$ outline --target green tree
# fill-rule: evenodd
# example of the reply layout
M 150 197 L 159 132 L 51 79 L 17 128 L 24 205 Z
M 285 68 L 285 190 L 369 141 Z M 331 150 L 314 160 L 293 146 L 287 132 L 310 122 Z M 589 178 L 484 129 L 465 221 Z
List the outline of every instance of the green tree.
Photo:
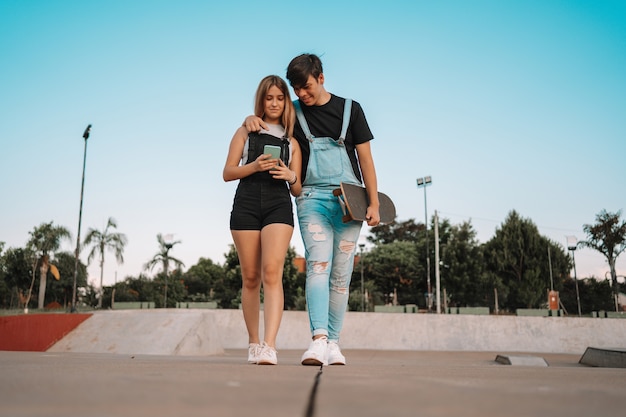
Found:
M 11 301 L 11 290 L 9 286 L 6 281 L 6 269 L 4 257 L 3 253 L 5 242 L 0 241 L 0 306 L 7 309 L 7 305 L 10 305 Z
M 150 301 L 155 301 L 157 295 L 154 282 L 141 273 L 138 277 L 128 277 L 122 282 L 125 284 L 125 288 L 128 292 L 131 299 L 125 300 L 119 300 L 122 301 L 139 301 L 143 302 Z M 116 301 L 117 299 L 117 292 L 116 294 Z
M 219 306 L 227 309 L 234 308 L 238 308 L 241 300 L 241 294 L 242 278 L 240 265 L 236 249 L 234 245 L 230 243 L 229 248 L 229 252 L 225 254 L 224 274 L 216 285 L 215 292 L 215 296 Z
M 392 243 L 377 245 L 363 256 L 364 274 L 367 281 L 373 281 L 374 285 L 372 289 L 376 294 L 371 294 L 386 303 L 392 302 L 394 292 L 398 298 L 398 304 L 418 304 L 423 305 L 425 302 L 423 296 L 425 287 L 424 280 L 425 269 L 418 261 L 417 247 L 414 243 L 405 241 L 397 241 Z M 360 291 L 360 268 L 356 268 L 352 278 L 353 289 Z
M 494 289 L 483 273 L 483 261 L 482 248 L 476 238 L 476 233 L 470 222 L 464 222 L 459 225 L 450 226 L 448 222 L 444 222 L 443 230 L 440 234 L 440 266 L 442 287 L 446 289 L 451 305 L 462 306 L 483 306 L 490 305 L 491 295 Z
M 59 273 L 59 279 L 50 280 L 49 288 L 47 292 L 47 297 L 48 302 L 56 302 L 62 306 L 65 307 L 71 304 L 73 291 L 73 283 L 75 263 L 76 258 L 72 252 L 58 252 L 54 254 L 54 259 L 53 263 L 56 267 Z M 87 286 L 87 270 L 86 265 L 79 261 L 77 275 L 77 287 L 83 288 Z
M 367 240 L 377 245 L 391 243 L 398 241 L 403 241 L 416 242 L 424 238 L 425 227 L 423 223 L 415 223 L 415 219 L 411 219 L 401 222 L 394 221 L 388 224 L 380 224 L 371 228 L 370 231 L 371 235 L 367 237 Z
M 367 254 L 361 250 L 355 258 L 355 264 L 352 276 L 350 287 L 351 288 L 348 302 L 349 310 L 354 311 L 374 311 L 376 305 L 380 305 L 385 303 L 382 292 L 378 291 L 373 281 L 366 273 L 366 268 L 365 263 Z M 363 282 L 363 288 L 360 286 Z
M 167 300 L 168 283 L 169 279 L 169 268 L 170 264 L 174 264 L 177 268 L 184 267 L 184 263 L 180 260 L 171 256 L 169 253 L 171 248 L 182 241 L 170 241 L 168 238 L 167 242 L 162 235 L 158 233 L 157 240 L 159 244 L 159 250 L 150 261 L 147 262 L 144 267 L 147 270 L 152 270 L 157 265 L 162 265 L 165 278 L 164 291 L 164 297 L 163 306 L 167 307 L 169 304 Z
M 0 258 L 0 270 L 7 293 L 3 297 L 3 304 L 5 308 L 11 308 L 15 305 L 19 308 L 27 308 L 26 300 L 30 284 L 32 281 L 32 261 L 34 258 L 32 252 L 24 248 L 9 248 L 4 252 Z
M 225 254 L 225 262 L 222 275 L 214 287 L 215 298 L 221 308 L 238 308 L 241 301 L 241 295 L 242 279 L 240 265 L 236 248 L 233 244 L 229 244 L 229 252 Z M 294 247 L 289 247 L 286 254 L 283 271 L 283 288 L 285 301 L 284 306 L 285 309 L 297 309 L 302 308 L 301 301 L 304 296 L 304 290 L 305 274 L 299 274 L 294 262 L 296 255 Z M 263 291 L 261 291 L 261 301 L 263 301 Z
M 528 219 L 522 219 L 516 211 L 511 211 L 502 226 L 497 228 L 494 237 L 483 246 L 483 250 L 486 270 L 494 275 L 487 274 L 488 278 L 495 283 L 500 282 L 507 287 L 507 296 L 502 298 L 500 293 L 499 298 L 504 307 L 513 310 L 519 308 L 537 308 L 544 304 L 546 297 L 546 291 L 550 286 L 550 262 L 548 258 L 548 250 L 551 254 L 553 270 L 557 264 L 558 277 L 562 278 L 566 276 L 569 269 L 562 270 L 569 265 L 567 256 L 559 245 L 540 235 L 536 226 Z
M 182 301 L 185 299 L 186 293 L 184 284 L 183 273 L 181 269 L 176 269 L 167 275 L 163 272 L 156 275 L 153 280 L 153 284 L 155 289 L 155 294 L 163 293 L 164 288 L 168 286 L 167 294 L 167 298 L 163 297 L 155 297 L 154 302 L 156 308 L 169 308 L 176 307 L 177 303 Z
M 613 307 L 612 290 L 609 280 L 600 280 L 593 278 L 589 278 L 582 281 L 583 284 L 581 290 L 581 304 L 584 312 L 588 314 L 594 311 L 609 311 Z
M 612 288 L 609 280 L 599 280 L 592 277 L 578 281 L 579 293 L 582 314 L 587 315 L 594 311 L 606 311 L 614 308 L 614 304 Z M 566 311 L 569 313 L 577 312 L 578 302 L 576 292 L 576 283 L 573 278 L 567 278 L 564 282 L 559 294 L 560 301 Z
M 583 224 L 583 229 L 587 236 L 587 240 L 579 242 L 579 245 L 593 249 L 603 254 L 606 258 L 610 269 L 611 279 L 615 300 L 615 306 L 617 309 L 617 297 L 619 293 L 619 286 L 615 267 L 616 261 L 619 256 L 626 248 L 626 221 L 620 222 L 621 210 L 615 213 L 611 213 L 603 209 L 596 217 L 596 224 Z
M 416 247 L 412 249 L 416 262 L 415 269 L 419 271 L 414 282 L 414 288 L 409 289 L 410 293 L 407 297 L 411 303 L 422 305 L 427 303 L 424 295 L 428 293 L 427 266 L 428 262 L 427 257 L 427 248 L 430 259 L 434 261 L 434 233 L 428 232 L 428 246 L 426 243 L 426 228 L 424 223 L 418 223 L 413 219 L 401 222 L 395 221 L 389 224 L 375 226 L 370 230 L 372 235 L 366 239 L 378 246 L 400 242 L 407 242 L 411 243 Z M 374 293 L 371 296 L 377 299 L 377 303 L 386 302 L 389 295 L 378 292 L 373 288 Z M 429 272 L 431 284 L 434 282 L 434 268 L 430 268 Z M 403 291 L 404 286 L 396 287 L 396 291 Z M 398 293 L 399 299 L 404 299 L 406 295 Z M 375 283 L 375 288 L 379 287 L 378 283 Z M 402 248 L 409 248 L 403 244 Z M 394 263 L 390 267 L 395 268 Z
M 224 274 L 224 269 L 221 265 L 214 263 L 211 259 L 205 258 L 200 258 L 196 264 L 190 267 L 184 275 L 185 286 L 189 297 L 191 301 L 208 301 L 214 299 L 214 289 Z
M 100 296 L 98 300 L 98 308 L 102 308 L 103 288 L 103 276 L 105 257 L 105 252 L 108 250 L 113 251 L 119 264 L 124 262 L 123 256 L 124 248 L 127 242 L 126 236 L 122 233 L 115 232 L 111 229 L 117 229 L 117 223 L 114 218 L 109 217 L 105 229 L 101 231 L 91 228 L 89 228 L 86 236 L 83 245 L 91 248 L 88 258 L 88 264 L 92 261 L 95 256 L 99 256 L 100 262 Z
M 33 263 L 33 273 L 31 286 L 27 298 L 27 305 L 30 298 L 35 277 L 35 273 L 36 265 L 39 265 L 40 279 L 40 283 L 38 297 L 38 308 L 42 309 L 44 305 L 48 272 L 51 268 L 50 259 L 50 254 L 54 253 L 60 246 L 63 239 L 70 239 L 70 232 L 64 226 L 56 226 L 51 223 L 43 223 L 29 232 L 30 236 L 27 247 L 32 250 L 35 256 Z M 57 267 L 52 267 L 53 273 Z
M 306 275 L 304 274 L 299 274 L 297 268 L 294 263 L 294 260 L 296 256 L 295 248 L 290 246 L 287 251 L 284 263 L 283 272 L 284 309 L 287 310 L 297 309 L 299 302 L 304 296 L 304 290 Z
M 139 301 L 139 293 L 132 288 L 130 281 L 134 280 L 134 278 L 127 278 L 127 280 L 120 282 L 115 283 L 113 287 L 112 294 L 112 299 L 116 302 L 128 302 Z M 113 304 L 110 300 L 108 304 Z

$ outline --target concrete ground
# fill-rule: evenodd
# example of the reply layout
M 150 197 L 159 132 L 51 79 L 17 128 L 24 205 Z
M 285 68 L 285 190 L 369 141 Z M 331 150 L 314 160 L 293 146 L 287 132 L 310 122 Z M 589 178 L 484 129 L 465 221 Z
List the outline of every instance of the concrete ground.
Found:
M 626 415 L 626 368 L 595 368 L 579 364 L 580 355 L 551 353 L 479 352 L 368 350 L 343 349 L 348 361 L 348 366 L 306 367 L 299 365 L 301 350 L 280 350 L 278 366 L 259 366 L 246 364 L 246 352 L 242 349 L 226 349 L 223 354 L 199 356 L 58 352 L 0 352 L 0 417 L 97 417 L 214 416 L 331 417 L 406 416 L 447 417 L 532 416 L 569 417 L 582 416 L 621 417 Z M 506 365 L 495 362 L 496 355 L 543 357 L 548 366 Z

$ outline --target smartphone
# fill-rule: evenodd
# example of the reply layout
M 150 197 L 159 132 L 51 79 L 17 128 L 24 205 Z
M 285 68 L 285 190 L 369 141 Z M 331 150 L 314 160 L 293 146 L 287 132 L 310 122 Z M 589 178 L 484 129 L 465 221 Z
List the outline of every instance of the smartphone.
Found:
M 272 145 L 266 145 L 265 144 L 263 153 L 266 154 L 270 154 L 272 155 L 270 159 L 280 159 L 281 152 L 281 148 L 280 146 Z

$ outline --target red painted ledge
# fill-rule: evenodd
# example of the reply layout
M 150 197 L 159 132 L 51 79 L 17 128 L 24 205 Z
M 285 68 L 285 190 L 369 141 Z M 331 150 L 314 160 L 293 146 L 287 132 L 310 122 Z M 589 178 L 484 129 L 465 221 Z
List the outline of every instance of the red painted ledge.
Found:
M 7 351 L 29 351 L 44 352 L 70 332 L 81 323 L 91 316 L 90 314 L 67 313 L 69 314 L 30 314 L 0 317 L 0 350 Z

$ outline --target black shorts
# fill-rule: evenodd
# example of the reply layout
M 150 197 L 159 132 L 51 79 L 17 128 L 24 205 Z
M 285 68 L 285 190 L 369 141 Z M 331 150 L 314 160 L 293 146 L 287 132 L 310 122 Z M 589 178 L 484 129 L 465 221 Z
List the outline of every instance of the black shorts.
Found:
M 265 226 L 269 224 L 278 223 L 287 224 L 293 227 L 294 223 L 293 210 L 291 197 L 289 190 L 284 181 L 248 181 L 242 180 L 238 185 L 233 204 L 230 220 L 230 230 L 260 230 Z

